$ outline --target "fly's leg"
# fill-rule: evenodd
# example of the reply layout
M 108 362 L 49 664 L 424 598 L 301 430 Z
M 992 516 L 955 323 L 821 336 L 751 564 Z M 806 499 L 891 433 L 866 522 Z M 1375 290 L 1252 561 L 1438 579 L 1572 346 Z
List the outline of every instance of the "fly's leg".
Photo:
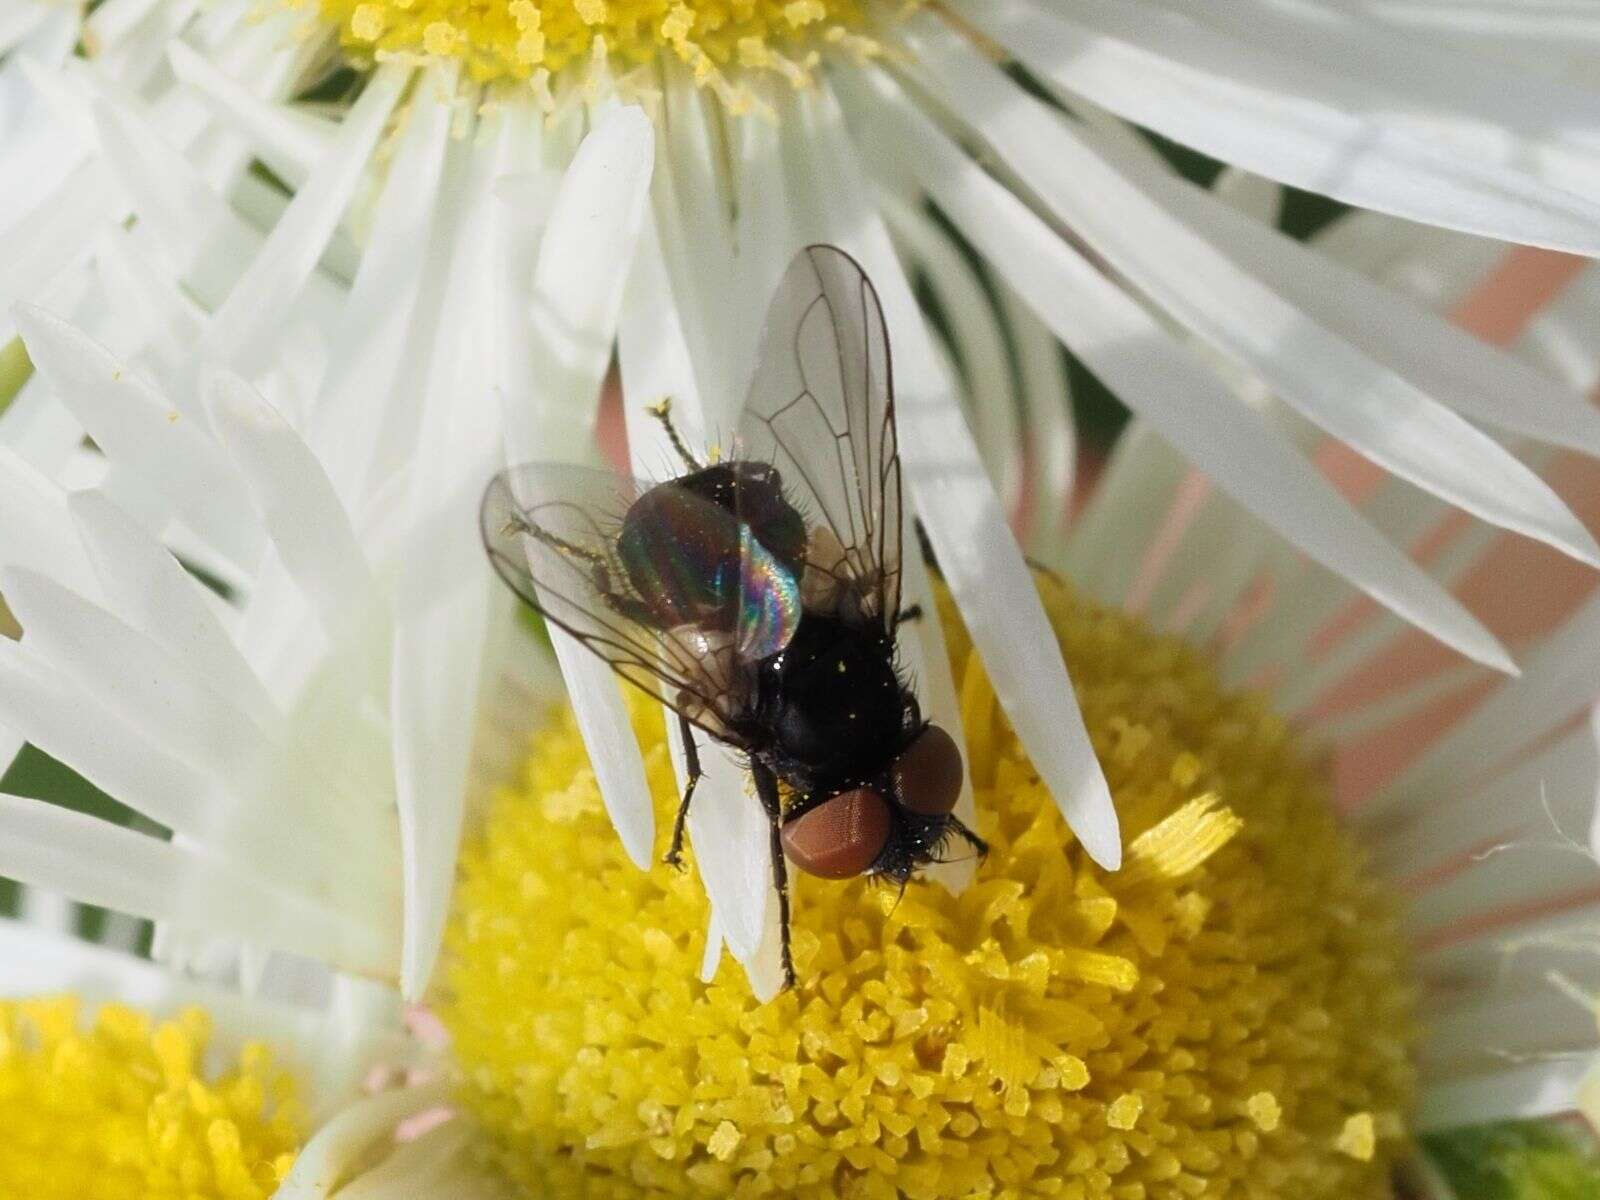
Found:
M 604 556 L 596 551 L 573 543 L 518 516 L 514 516 L 506 527 L 506 532 L 526 535 L 549 546 L 567 557 L 588 565 L 595 589 L 603 601 L 618 614 L 638 624 L 651 627 L 657 623 L 653 612 L 638 599 L 616 590 L 612 585 L 610 569 Z
M 902 608 L 893 621 L 897 629 L 900 624 L 920 621 L 924 614 L 922 606 L 918 603 Z
M 679 718 L 682 739 L 684 746 L 688 780 L 675 819 L 670 847 L 663 861 L 676 869 L 682 869 L 682 853 L 685 831 L 685 823 L 694 791 L 703 774 L 693 733 L 693 728 L 687 717 L 680 713 Z
M 674 450 L 684 462 L 691 472 L 700 470 L 702 466 L 690 452 L 680 435 L 670 416 L 671 406 L 671 397 L 664 397 L 658 404 L 647 407 L 647 411 L 662 423 L 670 443 Z
M 780 830 L 782 813 L 776 778 L 770 769 L 759 761 L 754 761 L 751 766 L 758 796 L 769 818 L 771 839 L 770 843 L 774 878 L 778 893 L 781 945 L 781 959 L 785 990 L 793 989 L 797 983 L 791 955 L 791 924 L 790 901 L 786 859 L 782 848 Z
M 957 817 L 952 815 L 948 817 L 949 825 L 969 843 L 979 858 L 983 859 L 987 856 L 989 849 L 987 842 L 970 829 Z

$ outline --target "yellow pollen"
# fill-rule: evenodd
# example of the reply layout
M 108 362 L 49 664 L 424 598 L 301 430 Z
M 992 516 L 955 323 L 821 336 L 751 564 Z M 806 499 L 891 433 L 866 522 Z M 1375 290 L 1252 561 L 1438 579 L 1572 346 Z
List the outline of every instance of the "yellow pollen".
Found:
M 303 1138 L 305 1119 L 292 1079 L 274 1066 L 264 1046 L 247 1044 L 223 1073 L 204 1069 L 211 1029 L 205 1013 L 193 1008 L 161 1023 L 132 1008 L 107 1003 L 88 1022 L 74 996 L 0 1002 L 0 1196 L 47 1200 L 148 1200 L 263 1200 L 274 1193 L 291 1166 Z
M 340 29 L 348 51 L 364 61 L 381 54 L 414 54 L 461 60 L 468 77 L 479 83 L 537 81 L 537 71 L 583 70 L 603 48 L 604 59 L 623 69 L 653 63 L 664 55 L 686 64 L 699 84 L 712 89 L 736 113 L 761 105 L 742 72 L 764 73 L 803 87 L 813 80 L 821 49 L 833 46 L 863 57 L 879 54 L 879 46 L 867 31 L 867 0 L 279 0 L 292 7 L 309 9 Z M 910 7 L 895 3 L 881 14 L 895 19 Z
M 463 1072 L 463 1099 L 489 1131 L 493 1157 L 526 1195 L 635 1200 L 709 1196 L 863 1200 L 1277 1196 L 1309 1200 L 1385 1200 L 1413 1095 L 1411 992 L 1391 897 L 1364 873 L 1360 852 L 1334 822 L 1314 759 L 1256 695 L 1224 692 L 1203 656 L 1045 578 L 1040 587 L 1125 828 L 1128 868 L 1104 873 L 1083 854 L 1025 756 L 947 598 L 940 601 L 962 704 L 981 833 L 992 847 L 973 884 L 957 897 L 926 881 L 898 890 L 802 877 L 795 885 L 796 991 L 757 1005 L 738 966 L 725 956 L 711 985 L 698 982 L 708 908 L 695 873 L 633 868 L 610 826 L 570 712 L 537 735 L 521 781 L 494 799 L 481 837 L 466 849 L 448 940 L 441 1006 Z M 678 796 L 658 705 L 634 706 L 664 846 Z
M 1363 1112 L 1351 1116 L 1347 1119 L 1336 1141 L 1337 1149 L 1355 1159 L 1364 1162 L 1370 1161 L 1374 1154 L 1377 1140 L 1374 1119 L 1371 1113 Z
M 1260 1092 L 1250 1097 L 1246 1103 L 1246 1110 L 1251 1119 L 1262 1132 L 1270 1133 L 1278 1128 L 1281 1112 L 1275 1096 L 1270 1092 Z

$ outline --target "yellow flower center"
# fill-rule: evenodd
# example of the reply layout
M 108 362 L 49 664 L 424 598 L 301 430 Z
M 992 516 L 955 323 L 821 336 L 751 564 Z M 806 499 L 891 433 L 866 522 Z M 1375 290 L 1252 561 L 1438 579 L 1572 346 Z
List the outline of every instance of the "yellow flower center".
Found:
M 957 897 L 930 883 L 913 883 L 902 896 L 867 882 L 798 881 L 794 938 L 799 990 L 758 1006 L 737 967 L 726 959 L 712 985 L 698 983 L 707 907 L 694 877 L 632 868 L 608 825 L 570 713 L 537 737 L 522 785 L 502 791 L 466 860 L 449 937 L 444 1017 L 454 1036 L 467 1100 L 493 1135 L 497 1161 L 531 1196 L 880 1198 L 1293 1196 L 1300 1200 L 1389 1197 L 1388 1166 L 1403 1142 L 1412 1092 L 1410 992 L 1391 898 L 1363 872 L 1361 854 L 1333 820 L 1318 771 L 1258 696 L 1224 692 L 1203 657 L 1046 579 L 1040 584 L 1129 838 L 1126 868 L 1111 875 L 1094 866 L 1073 839 L 1008 727 L 952 608 L 944 612 L 963 702 L 981 829 L 992 848 L 973 885 Z M 660 717 L 641 703 L 638 718 L 663 827 L 675 801 Z
M 729 82 L 729 74 L 745 69 L 775 73 L 799 87 L 811 78 L 821 51 L 830 45 L 871 54 L 876 44 L 863 33 L 866 0 L 286 0 L 293 5 L 315 8 L 323 19 L 336 25 L 347 49 L 359 58 L 398 53 L 460 60 L 470 78 L 482 83 L 533 79 L 602 57 L 623 68 L 652 63 L 664 54 L 688 64 L 700 84 L 714 88 L 739 108 L 749 107 L 748 92 Z
M 204 1066 L 211 1031 L 206 1014 L 193 1008 L 163 1023 L 127 1006 L 105 1004 L 86 1028 L 73 996 L 0 1002 L 0 1196 L 45 1200 L 264 1200 L 278 1188 L 302 1141 L 304 1119 L 291 1078 L 274 1069 L 265 1047 L 247 1044 L 227 1070 L 209 1073 Z

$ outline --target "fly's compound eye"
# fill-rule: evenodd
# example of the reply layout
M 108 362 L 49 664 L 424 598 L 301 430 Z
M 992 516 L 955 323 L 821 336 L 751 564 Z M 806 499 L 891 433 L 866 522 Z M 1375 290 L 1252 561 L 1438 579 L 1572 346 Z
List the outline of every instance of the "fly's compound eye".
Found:
M 868 871 L 886 845 L 891 831 L 891 816 L 888 803 L 878 792 L 867 788 L 857 788 L 832 797 L 781 827 L 781 838 L 786 856 L 803 872 L 828 879 L 848 879 Z
M 897 759 L 892 771 L 892 780 L 896 799 L 901 806 L 922 816 L 941 817 L 952 813 L 960 794 L 963 778 L 962 757 L 954 739 L 940 727 L 929 724 Z

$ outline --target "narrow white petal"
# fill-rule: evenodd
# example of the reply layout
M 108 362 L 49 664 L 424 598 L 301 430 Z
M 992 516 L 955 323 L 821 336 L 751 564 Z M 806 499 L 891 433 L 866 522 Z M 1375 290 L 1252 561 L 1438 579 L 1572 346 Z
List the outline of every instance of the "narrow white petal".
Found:
M 1464 416 L 1504 430 L 1592 454 L 1600 453 L 1600 413 L 1577 388 L 1489 345 L 1415 301 L 1323 251 L 1333 235 L 1329 234 L 1310 247 L 1238 212 L 1201 189 L 1188 185 L 1141 145 L 1129 153 L 1125 142 L 1113 142 L 1097 130 L 1085 132 L 1095 145 L 1138 185 L 1252 274 L 1318 322 Z M 1414 228 L 1370 214 L 1351 214 L 1351 227 L 1360 227 L 1362 244 L 1373 248 L 1382 258 L 1372 266 L 1374 275 L 1396 257 L 1373 225 L 1402 230 L 1410 242 L 1417 236 Z
M 293 188 L 299 189 L 334 141 L 338 126 L 326 119 L 264 100 L 183 41 L 172 41 L 167 52 L 176 78 L 198 89 L 233 126 L 248 139 L 261 161 Z
M 911 107 L 883 75 L 872 76 L 880 86 L 855 110 L 908 171 L 913 172 L 974 244 L 1047 323 L 1117 393 L 1234 498 L 1312 556 L 1434 636 L 1472 658 L 1502 670 L 1514 669 L 1502 646 L 1468 611 L 1366 523 L 1253 411 L 1224 392 L 1216 378 L 1167 337 L 1142 308 L 1089 263 Z
M 879 291 L 896 357 L 896 405 L 901 452 L 916 502 L 939 562 L 979 650 L 999 700 L 1072 830 L 1096 861 L 1114 870 L 1121 862 L 1120 832 L 1109 789 L 1088 737 L 1057 642 L 1043 610 L 1030 571 L 1008 527 L 948 381 L 941 373 L 916 301 L 897 262 L 834 112 L 820 108 L 819 98 L 813 129 L 830 138 L 835 167 L 826 184 L 833 192 L 839 244 L 857 255 Z
M 466 1117 L 455 1117 L 411 1140 L 397 1143 L 386 1158 L 338 1190 L 339 1200 L 408 1200 L 415 1197 L 443 1196 L 458 1197 L 456 1177 L 465 1163 L 475 1157 L 471 1152 L 479 1132 Z
M 1499 54 L 1463 54 L 1447 46 L 1440 37 L 1404 37 L 1367 20 L 1344 20 L 1307 12 L 1294 0 L 1247 0 L 1204 10 L 1202 19 L 1285 61 L 1309 63 L 1333 76 L 1330 98 L 1339 97 L 1349 111 L 1370 111 L 1380 105 L 1385 123 L 1457 153 L 1533 175 L 1548 184 L 1579 195 L 1591 194 L 1600 170 L 1600 99 L 1591 88 L 1555 78 L 1546 70 L 1526 70 L 1500 60 Z M 1451 4 L 1465 26 L 1477 5 Z
M 9 448 L 0 444 L 0 529 L 0 562 L 22 565 L 47 573 L 81 593 L 92 596 L 99 595 L 98 582 L 77 540 L 67 511 L 65 493 Z
M 1373 814 L 1425 801 L 1428 796 L 1445 794 L 1521 746 L 1526 745 L 1591 703 L 1600 691 L 1600 598 L 1592 599 L 1529 654 L 1522 677 L 1504 685 L 1427 750 L 1368 807 Z
M 393 951 L 373 929 L 319 903 L 265 885 L 252 876 L 178 846 L 49 804 L 0 793 L 0 873 L 22 882 L 59 891 L 82 901 L 156 920 L 176 922 L 189 929 L 253 941 L 285 951 L 308 955 L 355 972 L 384 975 L 393 970 Z
M 348 631 L 351 621 L 369 618 L 375 605 L 375 587 L 368 563 L 348 516 L 320 463 L 288 423 L 248 384 L 234 375 L 218 374 L 206 389 L 207 408 L 215 431 L 240 470 L 283 566 L 320 614 L 324 629 L 333 637 Z
M 1593 1062 L 1593 1055 L 1576 1055 L 1568 1058 L 1509 1066 L 1492 1072 L 1448 1080 L 1430 1080 L 1423 1089 L 1413 1129 L 1421 1134 L 1508 1120 L 1522 1120 L 1569 1114 L 1577 1109 L 1580 1087 Z
M 130 466 L 167 498 L 186 523 L 239 565 L 253 565 L 264 546 L 263 534 L 235 473 L 220 448 L 190 416 L 178 411 L 144 380 L 71 325 L 37 307 L 21 306 L 16 313 L 19 329 L 34 364 L 108 457 Z
M 351 1105 L 322 1126 L 297 1156 L 294 1165 L 275 1194 L 274 1200 L 325 1200 L 354 1175 L 375 1148 L 392 1145 L 395 1128 L 407 1117 L 450 1102 L 450 1085 L 442 1080 L 413 1087 L 399 1088 L 377 1094 Z
M 423 400 L 417 446 L 423 448 L 410 475 L 407 508 L 413 544 L 406 551 L 398 596 L 391 671 L 393 750 L 402 851 L 405 914 L 401 990 L 411 1000 L 423 995 L 435 965 L 452 889 L 482 678 L 481 671 L 489 611 L 488 581 L 476 530 L 478 501 L 496 465 L 502 425 L 487 382 L 490 265 L 487 261 L 491 180 L 499 169 L 503 143 L 463 146 L 464 174 L 443 200 L 438 233 L 446 267 L 439 294 L 428 299 L 438 309 L 427 346 L 416 348 Z
M 287 207 L 260 250 L 215 313 L 195 356 L 206 365 L 246 366 L 268 338 L 290 319 L 295 300 L 323 253 L 360 180 L 392 110 L 410 76 L 410 68 L 391 63 L 380 67 L 362 89 L 360 97 L 341 121 L 334 143 Z
M 204 585 L 191 575 L 149 531 L 126 514 L 101 491 L 86 490 L 70 494 L 68 507 L 82 543 L 119 615 L 130 625 L 178 657 L 192 663 L 198 677 L 213 680 L 263 727 L 273 727 L 280 717 L 273 700 L 228 633 Z
M 499 290 L 501 341 L 496 383 L 504 415 L 507 459 L 512 462 L 582 458 L 591 452 L 586 443 L 628 280 L 632 247 L 642 226 L 654 153 L 652 131 L 639 109 L 621 108 L 606 114 L 578 151 L 556 191 L 531 281 L 501 273 Z M 607 665 L 559 630 L 551 630 L 552 640 L 604 803 L 631 859 L 644 870 L 650 866 L 654 836 L 654 809 L 642 761 L 619 684 Z M 496 213 L 503 256 L 518 253 L 505 226 L 512 215 L 499 200 Z
M 967 400 L 967 414 L 979 452 L 998 491 L 1004 511 L 1014 511 L 1021 498 L 1023 461 L 1010 360 L 994 307 L 984 289 L 983 284 L 958 246 L 918 207 L 886 196 L 883 209 L 897 241 L 907 252 L 901 257 L 920 266 L 949 328 L 953 351 L 959 359 Z
M 531 412 L 507 412 L 509 435 L 520 446 L 537 445 L 539 457 L 560 460 L 586 455 L 598 387 L 609 360 L 632 251 L 643 218 L 654 155 L 652 125 L 639 108 L 623 106 L 606 114 L 580 147 L 556 195 L 534 273 L 529 353 L 541 367 L 536 395 L 541 404 Z
M 759 947 L 769 910 L 777 908 L 772 898 L 770 822 L 752 791 L 748 771 L 723 748 L 699 737 L 700 756 L 705 775 L 696 792 L 686 824 L 694 852 L 694 864 L 700 875 L 727 947 L 742 962 L 753 958 Z
M 266 733 L 232 701 L 194 673 L 192 662 L 181 660 L 116 617 L 40 574 L 16 566 L 0 568 L 0 589 L 27 632 L 28 645 L 62 673 L 180 760 L 224 780 L 246 775 L 271 754 Z
M 1461 231 L 1586 254 L 1600 253 L 1600 207 L 1576 195 L 1399 126 L 1353 111 L 1335 73 L 1304 59 L 1289 60 L 1205 26 L 1195 18 L 1139 0 L 1075 0 L 1069 14 L 1036 10 L 1013 1 L 1001 6 L 960 3 L 961 13 L 1047 79 L 1139 125 L 1256 173 L 1363 207 Z
M 99 704 L 83 690 L 62 679 L 59 670 L 27 645 L 6 641 L 0 642 L 0 722 L 120 801 L 165 827 L 201 841 L 207 840 L 220 822 L 222 798 L 214 782 L 153 744 L 148 737 Z
M 307 438 L 326 465 L 330 477 L 348 504 L 359 505 L 389 474 L 387 463 L 409 455 L 406 439 L 415 437 L 415 402 L 419 392 L 401 373 L 407 365 L 407 339 L 416 337 L 413 313 L 420 287 L 435 274 L 447 248 L 433 232 L 451 119 L 448 97 L 455 95 L 454 70 L 437 64 L 425 73 L 410 100 L 404 129 L 373 218 L 371 232 L 341 316 L 330 337 L 330 360 L 315 398 L 308 407 Z
M 1034 99 L 931 15 L 910 26 L 911 42 L 927 66 L 923 79 L 977 113 L 974 126 L 1056 215 L 1134 285 L 1219 352 L 1246 366 L 1305 416 L 1390 471 L 1493 523 L 1536 537 L 1585 562 L 1600 563 L 1600 547 L 1549 487 L 1498 443 L 1294 307 L 1169 213 L 1092 150 L 1061 115 Z
M 106 230 L 95 249 L 94 270 L 119 321 L 143 331 L 150 344 L 149 355 L 157 375 L 165 375 L 185 359 L 201 335 L 206 314 L 153 261 L 130 230 L 115 228 Z
M 1506 1063 L 1569 1056 L 1591 1059 L 1596 1045 L 1594 1003 L 1584 1003 L 1547 979 L 1519 978 L 1515 973 L 1499 985 L 1477 990 L 1470 997 L 1436 1007 L 1428 1004 L 1419 1015 L 1425 1033 L 1417 1061 L 1424 1078 L 1450 1077 L 1494 1069 Z
M 1494 846 L 1551 844 L 1562 834 L 1577 840 L 1587 833 L 1595 807 L 1595 787 L 1600 778 L 1600 763 L 1593 732 L 1585 725 L 1547 745 L 1502 773 L 1478 782 L 1463 781 L 1442 793 L 1427 795 L 1404 807 L 1387 806 L 1372 839 L 1374 860 L 1381 868 L 1396 875 L 1423 874 L 1464 854 L 1481 853 Z M 1535 861 L 1530 850 L 1505 852 L 1520 855 L 1522 866 Z
M 1063 347 L 1008 285 L 998 285 L 1001 312 L 1016 344 L 1028 426 L 1027 439 L 1031 467 L 1030 498 L 1034 508 L 1029 514 L 1028 541 L 1033 547 L 1060 544 L 1069 501 L 1073 494 L 1078 448 L 1073 406 Z
M 720 923 L 713 907 L 708 915 L 706 933 L 706 938 L 699 975 L 701 982 L 709 984 L 715 977 L 720 961 L 723 944 Z
M 126 195 L 143 228 L 150 232 L 173 268 L 208 307 L 223 303 L 243 264 L 249 262 L 261 245 L 261 237 L 210 188 L 202 176 L 143 113 L 126 106 L 96 99 L 92 107 L 106 166 Z

